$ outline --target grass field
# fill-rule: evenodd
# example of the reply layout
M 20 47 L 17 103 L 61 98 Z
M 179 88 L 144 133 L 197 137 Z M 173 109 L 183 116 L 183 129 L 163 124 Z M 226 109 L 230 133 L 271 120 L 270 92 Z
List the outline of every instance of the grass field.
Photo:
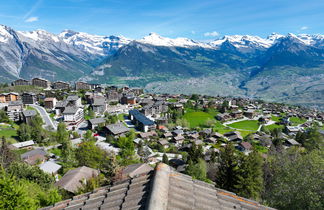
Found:
M 267 129 L 272 130 L 276 128 L 277 128 L 283 129 L 285 127 L 282 125 L 273 124 L 271 125 L 265 126 Z
M 202 126 L 209 120 L 211 120 L 215 118 L 210 114 L 205 112 L 199 111 L 187 110 L 187 113 L 182 117 L 186 120 L 187 120 L 190 125 L 191 128 L 193 128 L 197 127 Z
M 228 125 L 228 126 L 233 128 L 246 130 L 251 131 L 257 131 L 259 127 L 258 121 L 256 120 L 243 120 L 245 121 L 236 122 Z
M 280 119 L 283 117 L 279 116 L 276 116 L 272 115 L 271 118 L 271 120 L 276 122 L 280 122 Z
M 305 123 L 307 120 L 306 119 L 302 119 L 298 117 L 290 117 L 289 120 L 292 124 L 294 126 Z
M 17 141 L 16 139 L 18 138 L 17 134 L 17 130 L 13 129 L 1 129 L 0 127 L 0 138 L 5 137 L 7 139 L 8 143 L 13 144 L 11 143 L 16 143 Z

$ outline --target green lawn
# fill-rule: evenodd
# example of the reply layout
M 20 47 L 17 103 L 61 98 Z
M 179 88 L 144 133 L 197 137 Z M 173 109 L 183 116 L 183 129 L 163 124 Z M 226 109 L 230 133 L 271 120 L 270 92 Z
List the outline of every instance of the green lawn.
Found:
M 196 128 L 194 127 L 202 126 L 209 120 L 210 120 L 214 119 L 212 115 L 208 113 L 200 111 L 196 111 L 188 110 L 187 111 L 183 117 L 186 121 L 187 120 L 190 125 L 191 128 Z
M 245 121 L 236 122 L 228 125 L 228 126 L 233 128 L 246 130 L 251 131 L 257 131 L 257 130 L 259 127 L 258 121 L 256 120 L 243 120 Z
M 283 117 L 279 116 L 272 115 L 271 118 L 271 120 L 276 122 L 280 122 L 280 119 Z
M 173 98 L 171 98 L 166 100 L 169 102 L 178 102 L 178 100 Z
M 264 127 L 268 128 L 266 129 L 272 130 L 276 128 L 284 129 L 283 128 L 285 127 L 282 125 L 272 124 Z
M 17 134 L 17 130 L 13 129 L 1 129 L 0 127 L 0 138 L 5 137 L 7 139 L 8 143 L 13 144 L 11 143 L 16 143 L 17 141 L 16 139 L 18 138 Z
M 290 117 L 289 120 L 292 124 L 294 126 L 305 123 L 305 122 L 308 120 L 297 117 Z

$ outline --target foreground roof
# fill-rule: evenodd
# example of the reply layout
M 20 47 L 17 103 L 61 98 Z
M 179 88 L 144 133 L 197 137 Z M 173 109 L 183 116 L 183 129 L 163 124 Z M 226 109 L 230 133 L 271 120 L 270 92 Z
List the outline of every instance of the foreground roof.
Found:
M 98 209 L 103 210 L 114 209 L 135 209 L 162 210 L 171 209 L 169 210 L 178 209 L 180 210 L 211 209 L 272 209 L 261 205 L 255 201 L 249 200 L 238 196 L 233 193 L 216 188 L 211 184 L 200 181 L 194 180 L 189 176 L 177 172 L 166 164 L 160 163 L 153 171 L 147 172 L 140 175 L 123 181 L 109 187 L 103 187 L 89 193 L 73 197 L 73 199 L 62 201 L 52 206 L 43 209 Z

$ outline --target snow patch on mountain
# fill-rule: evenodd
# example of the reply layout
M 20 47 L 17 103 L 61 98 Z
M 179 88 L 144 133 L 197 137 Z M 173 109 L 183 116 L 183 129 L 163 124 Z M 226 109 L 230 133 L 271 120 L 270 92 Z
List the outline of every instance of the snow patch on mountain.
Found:
M 207 43 L 206 43 L 195 41 L 191 39 L 179 37 L 174 39 L 160 36 L 156 33 L 150 33 L 149 35 L 137 41 L 141 43 L 153 45 L 157 46 L 176 47 L 196 47 L 211 48 L 211 46 Z

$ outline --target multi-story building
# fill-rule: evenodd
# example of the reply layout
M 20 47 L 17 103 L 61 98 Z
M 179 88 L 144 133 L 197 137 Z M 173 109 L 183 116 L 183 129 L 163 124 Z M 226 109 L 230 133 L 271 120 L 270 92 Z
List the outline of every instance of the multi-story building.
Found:
M 57 82 L 52 83 L 52 88 L 55 89 L 59 89 L 63 90 L 70 89 L 70 87 L 69 83 L 64 82 L 60 81 L 57 81 Z
M 45 98 L 44 101 L 44 107 L 47 109 L 54 109 L 56 105 L 57 101 L 57 99 L 55 98 Z
M 76 125 L 82 121 L 84 116 L 83 109 L 76 106 L 68 106 L 64 109 L 63 114 L 64 122 L 65 122 L 70 125 Z
M 17 121 L 21 120 L 20 119 L 20 115 L 23 110 L 23 105 L 22 101 L 18 100 L 16 101 L 11 101 L 8 103 L 7 110 L 7 115 L 8 115 L 10 120 Z
M 7 103 L 11 101 L 15 101 L 19 99 L 19 94 L 14 92 L 9 92 L 11 93 L 0 93 L 0 103 Z
M 32 81 L 32 85 L 35 86 L 46 88 L 50 87 L 50 82 L 48 80 L 40 78 L 33 78 Z
M 14 86 L 15 86 L 30 85 L 30 81 L 23 79 L 19 79 L 15 81 L 11 84 Z
M 84 82 L 76 82 L 75 85 L 75 89 L 78 90 L 86 90 L 90 89 L 90 85 L 88 83 Z
M 23 93 L 21 96 L 23 104 L 33 104 L 37 101 L 37 97 L 35 93 Z

